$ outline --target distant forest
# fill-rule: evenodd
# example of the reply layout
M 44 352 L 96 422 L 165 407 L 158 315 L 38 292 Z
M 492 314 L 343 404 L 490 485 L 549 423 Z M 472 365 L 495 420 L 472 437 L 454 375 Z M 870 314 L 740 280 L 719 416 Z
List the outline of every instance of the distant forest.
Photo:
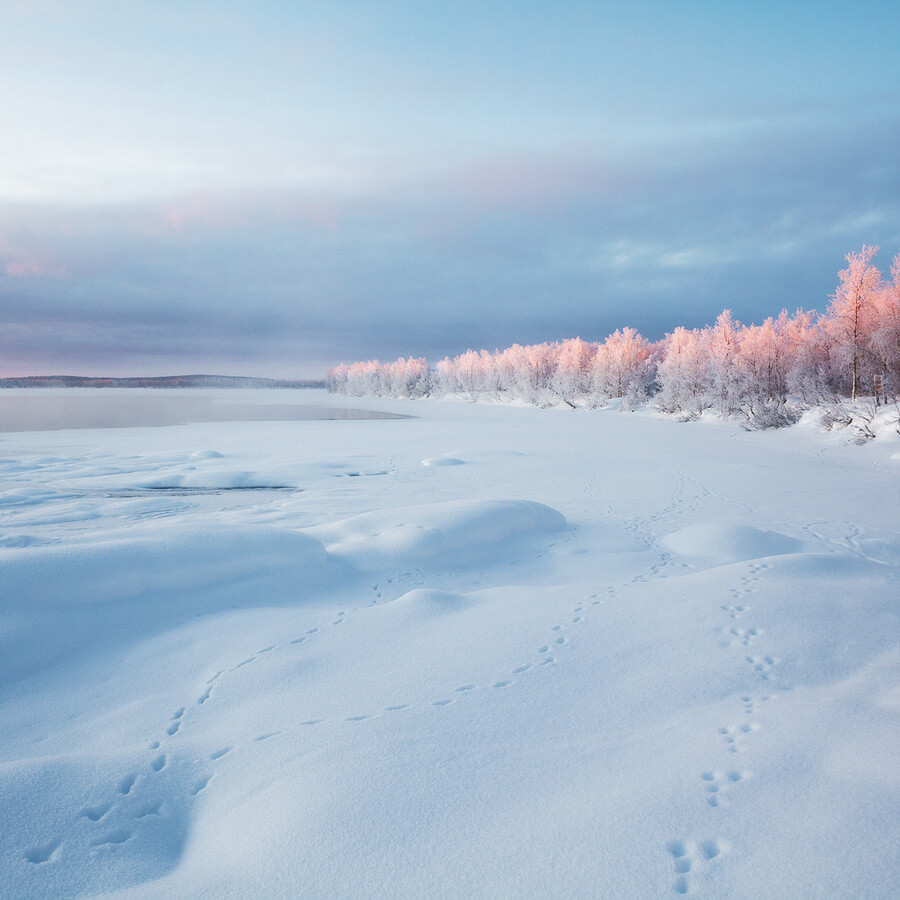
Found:
M 872 263 L 878 247 L 863 246 L 860 251 L 846 255 L 847 267 L 839 273 L 839 283 L 825 314 L 800 309 L 751 325 L 740 324 L 726 309 L 712 325 L 699 329 L 678 328 L 654 344 L 629 327 L 618 330 L 603 342 L 591 343 L 579 338 L 527 346 L 514 345 L 503 351 L 470 351 L 430 366 L 425 359 L 408 358 L 382 364 L 376 360 L 339 366 L 328 371 L 329 391 L 357 396 L 415 397 L 457 395 L 470 399 L 521 399 L 537 405 L 601 406 L 619 397 L 627 410 L 652 402 L 662 411 L 693 419 L 709 409 L 726 416 L 742 416 L 751 427 L 774 427 L 795 422 L 804 408 L 868 396 L 896 400 L 900 394 L 900 252 L 894 259 L 888 281 Z

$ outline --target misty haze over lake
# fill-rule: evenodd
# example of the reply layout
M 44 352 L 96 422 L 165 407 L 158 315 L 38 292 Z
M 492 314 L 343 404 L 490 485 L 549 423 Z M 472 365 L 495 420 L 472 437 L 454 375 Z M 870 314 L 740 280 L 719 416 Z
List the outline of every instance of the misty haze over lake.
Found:
M 99 428 L 144 427 L 188 424 L 194 422 L 276 421 L 323 420 L 390 419 L 409 418 L 401 415 L 377 411 L 321 406 L 289 401 L 293 393 L 281 390 L 276 392 L 247 390 L 180 390 L 162 393 L 155 390 L 110 388 L 106 389 L 26 389 L 0 392 L 0 433 Z M 309 399 L 309 391 L 304 391 L 305 398 Z

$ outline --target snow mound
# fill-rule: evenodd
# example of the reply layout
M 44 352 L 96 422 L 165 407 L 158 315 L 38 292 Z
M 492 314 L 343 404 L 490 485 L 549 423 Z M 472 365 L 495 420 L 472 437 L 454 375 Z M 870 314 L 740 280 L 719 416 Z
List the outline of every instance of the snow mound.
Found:
M 277 473 L 230 469 L 207 469 L 199 472 L 175 473 L 140 481 L 137 487 L 148 490 L 162 490 L 193 489 L 201 488 L 222 490 L 280 488 L 286 487 L 285 478 Z
M 421 465 L 427 467 L 432 467 L 455 466 L 465 464 L 463 460 L 448 456 L 443 456 L 439 457 L 430 457 L 422 460 Z
M 403 594 L 391 604 L 392 610 L 408 620 L 429 620 L 435 617 L 440 617 L 465 610 L 477 605 L 472 594 L 465 594 L 426 588 L 418 588 Z
M 799 552 L 802 548 L 801 542 L 780 533 L 758 529 L 750 526 L 704 523 L 683 528 L 663 538 L 661 542 L 664 549 L 682 556 L 704 558 L 726 563 Z
M 278 569 L 301 570 L 309 577 L 327 566 L 327 556 L 322 545 L 312 537 L 295 531 L 263 526 L 207 528 L 183 526 L 169 529 L 164 535 L 154 534 L 96 541 L 79 545 L 59 545 L 7 550 L 2 557 L 5 593 L 9 601 L 26 605 L 67 605 L 73 602 L 104 603 L 170 591 L 179 592 L 244 579 L 256 573 Z
M 195 615 L 248 606 L 295 603 L 335 574 L 324 547 L 312 537 L 295 531 L 263 526 L 209 528 L 182 526 L 125 538 L 95 540 L 89 543 L 0 549 L 3 591 L 0 600 L 0 683 L 41 669 L 74 653 L 89 653 L 106 642 L 123 644 Z
M 363 571 L 379 571 L 398 563 L 407 565 L 441 557 L 453 557 L 454 564 L 499 554 L 513 539 L 561 530 L 567 522 L 558 511 L 537 502 L 517 501 L 461 500 L 367 513 L 331 524 L 309 529 L 305 532 L 323 542 L 330 554 Z

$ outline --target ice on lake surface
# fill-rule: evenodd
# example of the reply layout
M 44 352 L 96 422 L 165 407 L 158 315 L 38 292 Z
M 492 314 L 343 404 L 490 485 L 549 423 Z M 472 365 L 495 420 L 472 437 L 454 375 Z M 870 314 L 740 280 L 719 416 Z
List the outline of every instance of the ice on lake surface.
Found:
M 290 397 L 295 402 L 283 403 L 285 391 L 259 390 L 219 390 L 185 389 L 163 390 L 110 388 L 69 389 L 0 389 L 0 433 L 70 429 L 159 426 L 206 422 L 381 418 L 399 418 L 401 414 L 370 410 L 302 403 L 303 395 Z
M 313 897 L 642 898 L 681 895 L 722 898 L 893 898 L 900 878 L 900 678 L 897 661 L 900 590 L 900 436 L 888 434 L 860 448 L 808 427 L 752 434 L 724 424 L 681 424 L 653 415 L 333 397 L 321 391 L 251 391 L 259 418 L 102 428 L 0 432 L 0 893 L 5 898 Z M 173 393 L 197 410 L 243 407 L 247 391 Z M 414 417 L 282 420 L 283 406 Z

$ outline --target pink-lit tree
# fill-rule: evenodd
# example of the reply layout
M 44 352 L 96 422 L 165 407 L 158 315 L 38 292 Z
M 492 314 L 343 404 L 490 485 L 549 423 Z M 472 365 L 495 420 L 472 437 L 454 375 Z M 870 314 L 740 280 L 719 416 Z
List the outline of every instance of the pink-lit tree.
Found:
M 741 325 L 733 319 L 730 310 L 726 309 L 718 316 L 715 327 L 707 330 L 706 341 L 707 365 L 706 379 L 710 396 L 710 403 L 724 416 L 731 416 L 740 408 L 743 397 L 745 377 L 743 361 L 739 352 L 739 332 Z
M 854 400 L 862 389 L 863 378 L 872 368 L 867 357 L 867 352 L 876 328 L 876 318 L 875 313 L 878 297 L 882 289 L 882 277 L 871 261 L 879 248 L 864 245 L 861 250 L 846 256 L 848 267 L 839 273 L 840 282 L 828 308 L 827 317 L 827 330 L 835 357 L 843 366 L 845 374 L 845 389 Z
M 708 354 L 709 330 L 687 329 L 680 326 L 667 336 L 663 343 L 662 357 L 657 370 L 658 393 L 657 404 L 663 412 L 683 412 L 692 416 L 700 413 L 711 405 L 707 362 Z
M 869 346 L 884 379 L 886 393 L 897 398 L 900 393 L 900 253 L 897 253 L 891 265 L 892 281 L 883 283 L 882 289 L 877 298 L 874 320 L 874 327 Z
M 651 344 L 632 327 L 616 331 L 597 347 L 592 366 L 592 394 L 599 403 L 614 398 L 623 398 L 630 408 L 646 400 L 654 380 L 656 360 Z
M 591 365 L 597 347 L 577 337 L 563 342 L 557 348 L 555 370 L 550 383 L 551 390 L 562 399 L 571 405 L 587 396 L 590 390 L 592 372 Z
M 451 359 L 446 357 L 432 370 L 424 359 L 402 358 L 386 365 L 374 360 L 338 366 L 328 371 L 328 389 L 353 395 L 411 397 L 459 393 L 473 401 L 486 398 L 523 399 L 542 406 L 557 403 L 596 405 L 618 397 L 630 408 L 656 394 L 659 409 L 694 416 L 711 407 L 724 416 L 743 415 L 756 426 L 784 424 L 796 416 L 798 406 L 835 401 L 848 394 L 855 399 L 875 375 L 882 375 L 888 393 L 900 394 L 900 254 L 892 261 L 892 282 L 885 282 L 872 261 L 878 248 L 865 246 L 846 257 L 848 266 L 839 273 L 839 284 L 825 315 L 799 310 L 792 316 L 785 312 L 758 325 L 741 326 L 726 309 L 711 328 L 688 330 L 680 326 L 655 346 L 631 328 L 618 329 L 599 345 L 576 338 L 559 343 L 515 344 L 503 351 L 470 350 Z

